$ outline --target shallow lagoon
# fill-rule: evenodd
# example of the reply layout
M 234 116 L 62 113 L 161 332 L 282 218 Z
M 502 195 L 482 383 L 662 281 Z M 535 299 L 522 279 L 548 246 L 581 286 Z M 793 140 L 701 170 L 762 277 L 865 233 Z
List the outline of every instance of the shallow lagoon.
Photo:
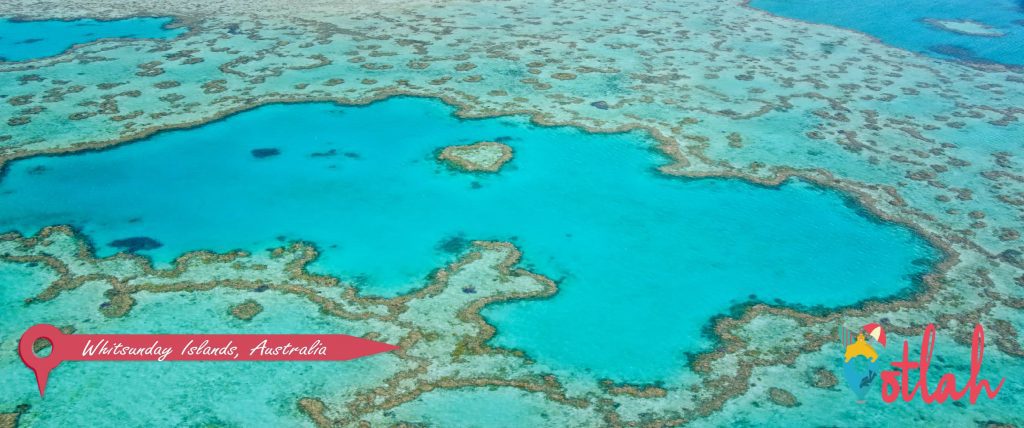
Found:
M 521 117 L 474 120 L 455 119 L 451 108 L 435 100 L 398 98 L 362 107 L 344 107 L 327 103 L 266 106 L 193 129 L 162 133 L 141 142 L 94 153 L 57 157 L 40 157 L 14 162 L 0 182 L 0 226 L 30 234 L 50 224 L 74 224 L 95 242 L 101 255 L 116 252 L 106 244 L 123 238 L 150 237 L 163 246 L 141 252 L 164 264 L 187 250 L 267 249 L 295 239 L 315 243 L 323 252 L 313 269 L 355 281 L 365 293 L 395 295 L 423 285 L 429 271 L 455 258 L 463 239 L 512 240 L 524 253 L 524 266 L 559 281 L 561 291 L 549 300 L 510 303 L 487 308 L 483 314 L 499 328 L 496 344 L 521 348 L 541 362 L 555 368 L 632 381 L 657 381 L 682 371 L 686 353 L 706 345 L 700 333 L 710 318 L 751 297 L 808 305 L 844 306 L 865 298 L 892 295 L 912 285 L 912 276 L 925 271 L 938 252 L 908 229 L 870 219 L 837 194 L 798 181 L 770 189 L 725 179 L 688 180 L 661 176 L 654 168 L 665 161 L 644 134 L 593 135 L 570 127 L 537 127 Z M 445 146 L 498 139 L 515 148 L 515 158 L 496 176 L 455 172 L 435 162 L 435 152 Z
M 173 38 L 185 32 L 184 28 L 170 29 L 164 27 L 172 22 L 172 18 L 142 17 L 136 17 L 119 20 L 102 21 L 91 19 L 84 19 L 68 21 L 60 20 L 19 21 L 7 19 L 0 19 L 0 61 L 22 61 L 58 55 L 75 45 L 87 43 L 102 39 L 115 38 Z
M 1024 24 L 1024 4 L 1014 0 L 908 0 L 902 1 L 874 0 L 850 2 L 836 2 L 824 0 L 751 0 L 749 5 L 781 16 L 857 30 L 873 36 L 890 45 L 939 58 L 964 60 L 974 62 L 994 62 L 1011 65 L 1024 65 Z M 999 37 L 992 37 L 964 34 L 938 28 L 928 23 L 927 19 L 958 21 L 967 20 L 984 25 L 1005 35 Z

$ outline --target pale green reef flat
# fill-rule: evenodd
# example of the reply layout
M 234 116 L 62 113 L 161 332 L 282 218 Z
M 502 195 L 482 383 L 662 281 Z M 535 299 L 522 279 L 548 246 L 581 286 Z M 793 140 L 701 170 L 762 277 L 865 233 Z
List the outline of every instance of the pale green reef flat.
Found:
M 1019 68 L 936 59 L 887 46 L 864 34 L 776 17 L 735 2 L 453 2 L 230 1 L 203 3 L 9 0 L 0 5 L 0 15 L 42 19 L 168 16 L 190 31 L 170 40 L 107 40 L 50 58 L 0 65 L 0 163 L 39 154 L 71 152 L 138 139 L 161 129 L 190 127 L 268 103 L 330 100 L 358 104 L 400 94 L 442 98 L 466 117 L 526 113 L 542 124 L 577 125 L 593 132 L 642 129 L 651 133 L 676 163 L 659 168 L 665 175 L 737 177 L 774 186 L 790 175 L 846 193 L 873 214 L 913 228 L 947 254 L 915 293 L 844 308 L 810 312 L 763 304 L 741 306 L 707 324 L 711 347 L 691 357 L 689 370 L 662 387 L 600 383 L 600 379 L 566 376 L 519 354 L 488 348 L 489 327 L 475 316 L 484 300 L 552 292 L 547 279 L 507 268 L 516 250 L 505 244 L 476 244 L 432 282 L 441 287 L 393 300 L 363 299 L 347 286 L 296 271 L 308 247 L 216 257 L 200 254 L 182 260 L 178 271 L 154 271 L 127 255 L 98 260 L 78 245 L 88 238 L 63 228 L 48 229 L 36 238 L 0 235 L 0 414 L 30 403 L 20 422 L 27 426 L 79 425 L 109 418 L 135 425 L 339 425 L 413 423 L 474 426 L 780 425 L 795 420 L 804 425 L 886 425 L 898 420 L 907 426 L 1024 424 L 1024 354 L 1018 333 L 1024 328 L 1024 247 L 1019 236 L 1024 227 L 1024 124 L 1024 75 Z M 79 376 L 83 384 L 125 389 L 122 402 L 99 401 L 79 388 L 52 386 L 45 402 L 31 395 L 32 380 L 12 350 L 26 322 L 51 322 L 89 332 L 141 332 L 159 328 L 204 331 L 277 331 L 283 328 L 377 334 L 407 351 L 351 364 L 231 365 L 195 394 L 163 389 L 161 394 L 112 364 L 62 366 L 60 376 Z M 840 352 L 834 333 L 836 324 L 855 326 L 881 320 L 891 331 L 883 359 L 895 360 L 904 338 L 916 349 L 924 323 L 940 325 L 934 373 L 954 372 L 966 378 L 970 327 L 979 322 L 987 327 L 983 377 L 1008 379 L 999 398 L 972 406 L 868 402 L 858 406 L 843 386 L 820 381 L 820 369 L 835 372 Z M 266 310 L 248 323 L 229 317 L 228 306 L 255 297 Z M 168 370 L 168 376 L 212 376 L 213 367 L 196 364 Z M 298 379 L 273 390 L 244 384 L 253 377 Z M 789 391 L 799 404 L 792 407 L 771 400 L 770 387 Z M 167 400 L 160 414 L 138 410 L 146 399 Z M 509 413 L 501 418 L 488 416 L 497 407 Z

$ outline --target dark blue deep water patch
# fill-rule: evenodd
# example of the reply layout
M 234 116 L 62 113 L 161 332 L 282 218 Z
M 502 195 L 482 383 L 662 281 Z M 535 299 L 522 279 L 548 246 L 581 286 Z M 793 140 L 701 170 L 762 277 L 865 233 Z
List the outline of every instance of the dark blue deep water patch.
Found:
M 751 0 L 749 5 L 781 16 L 852 29 L 871 35 L 890 45 L 934 57 L 983 63 L 990 62 L 1019 66 L 1024 64 L 1024 26 L 1020 25 L 1024 17 L 1024 7 L 1019 0 L 872 0 L 850 1 L 808 0 Z M 1005 34 L 1001 37 L 990 37 L 962 34 L 938 28 L 928 23 L 927 19 L 975 21 Z
M 759 300 L 835 306 L 905 291 L 939 254 L 922 239 L 906 228 L 866 217 L 837 193 L 796 181 L 771 189 L 728 179 L 676 179 L 657 174 L 655 167 L 665 162 L 644 133 L 597 135 L 569 127 L 538 127 L 519 117 L 459 121 L 444 103 L 427 99 L 397 98 L 363 107 L 346 107 L 325 103 L 266 106 L 196 128 L 166 132 L 139 142 L 99 152 L 15 161 L 0 182 L 0 228 L 32 233 L 47 225 L 70 224 L 82 230 L 105 256 L 126 248 L 165 263 L 186 251 L 244 249 L 256 252 L 298 239 L 314 243 L 323 252 L 313 269 L 356 281 L 365 293 L 392 295 L 423 286 L 426 274 L 457 256 L 473 240 L 508 240 L 524 251 L 523 266 L 558 281 L 561 291 L 551 299 L 508 303 L 487 308 L 483 314 L 499 328 L 495 344 L 521 348 L 546 365 L 617 379 L 654 382 L 684 370 L 685 353 L 706 347 L 701 331 L 711 317 L 756 295 Z M 433 159 L 440 148 L 500 138 L 515 149 L 515 158 L 499 174 L 466 174 L 453 171 Z M 275 156 L 255 157 L 253 151 L 274 148 Z
M 67 21 L 63 20 L 46 20 L 18 21 L 7 19 L 0 19 L 0 61 L 24 61 L 58 55 L 75 45 L 110 38 L 173 38 L 185 32 L 183 28 L 170 29 L 164 28 L 172 22 L 172 18 L 136 17 L 119 20 L 104 21 L 89 19 Z
M 152 238 L 144 237 L 131 237 L 112 241 L 106 245 L 123 251 L 132 253 L 147 250 L 157 249 L 163 245 Z

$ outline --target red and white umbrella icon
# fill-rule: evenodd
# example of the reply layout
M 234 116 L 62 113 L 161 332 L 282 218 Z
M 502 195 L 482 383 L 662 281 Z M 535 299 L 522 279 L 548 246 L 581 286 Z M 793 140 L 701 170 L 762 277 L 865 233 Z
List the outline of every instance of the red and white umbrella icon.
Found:
M 886 344 L 886 339 L 885 332 L 881 325 L 874 323 L 869 323 L 864 326 L 863 329 L 869 335 L 873 338 L 884 347 Z

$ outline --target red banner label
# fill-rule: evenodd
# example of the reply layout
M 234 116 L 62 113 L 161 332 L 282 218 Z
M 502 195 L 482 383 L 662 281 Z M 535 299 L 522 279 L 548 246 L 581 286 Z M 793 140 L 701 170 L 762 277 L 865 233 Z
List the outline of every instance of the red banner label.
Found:
M 41 397 L 44 393 L 49 372 L 63 361 L 330 361 L 347 360 L 398 349 L 397 346 L 342 334 L 170 334 L 164 335 L 130 334 L 65 334 L 52 325 L 40 324 L 28 329 L 22 336 L 19 343 L 19 353 L 23 362 L 35 373 Z M 48 340 L 51 345 L 50 355 L 44 357 L 36 356 L 32 345 L 40 338 Z

